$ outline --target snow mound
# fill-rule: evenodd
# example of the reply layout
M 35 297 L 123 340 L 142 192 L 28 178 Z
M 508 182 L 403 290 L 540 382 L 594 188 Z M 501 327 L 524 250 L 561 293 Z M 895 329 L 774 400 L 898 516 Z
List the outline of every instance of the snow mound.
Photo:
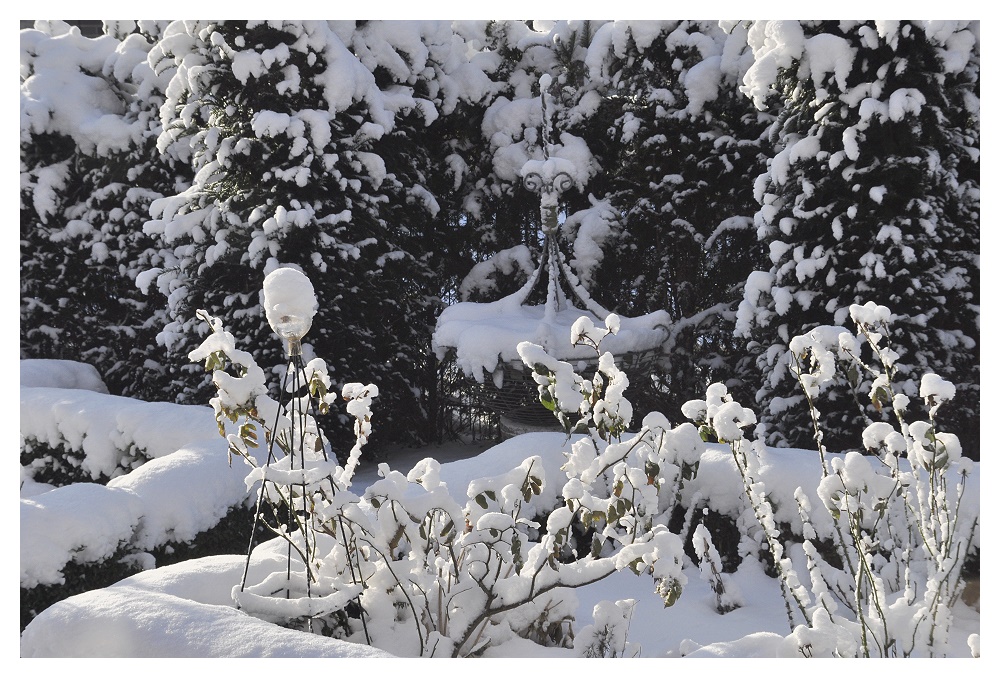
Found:
M 33 359 L 21 359 L 20 364 L 20 387 L 44 387 L 68 389 L 81 389 L 107 394 L 108 390 L 96 368 L 90 364 L 67 360 Z
M 210 658 L 214 657 L 241 658 L 259 657 L 282 658 L 322 657 L 327 658 L 388 658 L 390 654 L 370 647 L 280 627 L 257 619 L 231 607 L 195 602 L 167 594 L 125 586 L 115 586 L 81 594 L 47 609 L 28 625 L 21 637 L 21 657 Z
M 779 648 L 783 639 L 781 635 L 771 632 L 759 632 L 750 634 L 735 641 L 713 643 L 702 646 L 687 641 L 681 645 L 681 650 L 685 657 L 694 658 L 774 658 L 778 656 Z
M 544 476 L 542 492 L 527 508 L 539 513 L 550 511 L 557 505 L 559 493 L 567 480 L 567 475 L 561 468 L 566 462 L 566 456 L 571 450 L 573 442 L 580 439 L 580 435 L 569 437 L 561 432 L 536 432 L 520 435 L 502 442 L 474 457 L 442 464 L 439 472 L 441 481 L 447 484 L 449 492 L 456 501 L 463 503 L 469 499 L 465 492 L 477 479 L 504 475 L 518 467 L 526 458 L 537 455 L 541 458 Z M 525 517 L 536 517 L 534 513 Z

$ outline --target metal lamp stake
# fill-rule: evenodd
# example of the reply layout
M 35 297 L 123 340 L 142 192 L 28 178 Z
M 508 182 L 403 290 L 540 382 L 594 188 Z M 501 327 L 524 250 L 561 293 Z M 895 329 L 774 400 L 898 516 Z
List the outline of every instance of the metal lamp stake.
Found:
M 286 319 L 290 321 L 284 326 L 279 325 L 278 333 L 285 340 L 287 360 L 276 415 L 271 430 L 277 431 L 278 420 L 284 411 L 291 423 L 286 440 L 289 470 L 294 470 L 296 454 L 300 469 L 305 469 L 305 443 L 307 415 L 311 414 L 316 422 L 319 409 L 311 393 L 306 392 L 307 406 L 302 408 L 301 398 L 297 395 L 304 386 L 301 378 L 305 371 L 301 350 L 302 332 L 288 331 L 284 327 L 296 327 L 295 319 Z M 298 529 L 302 530 L 304 564 L 307 596 L 312 598 L 310 567 L 310 562 L 316 548 L 315 534 L 310 538 L 307 488 L 304 477 L 300 487 L 301 509 L 297 510 L 293 484 L 289 486 L 286 504 L 286 531 L 298 522 Z M 266 494 L 267 467 L 278 459 L 274 450 L 278 434 L 270 435 L 266 462 L 259 492 L 240 591 L 245 590 L 257 528 L 264 518 L 262 509 Z M 286 566 L 286 599 L 291 597 L 291 575 L 292 545 L 289 539 Z M 317 425 L 318 448 L 325 462 L 328 458 L 322 432 Z M 280 527 L 281 518 L 275 510 L 274 514 L 276 531 Z M 312 618 L 308 617 L 307 624 L 312 633 Z

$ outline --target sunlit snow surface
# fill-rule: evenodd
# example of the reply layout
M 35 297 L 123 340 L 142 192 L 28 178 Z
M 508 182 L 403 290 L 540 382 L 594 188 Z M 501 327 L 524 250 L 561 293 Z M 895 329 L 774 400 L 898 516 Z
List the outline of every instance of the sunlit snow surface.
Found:
M 230 590 L 241 581 L 244 555 L 206 557 L 146 571 L 107 588 L 76 595 L 45 610 L 28 625 L 20 640 L 21 657 L 378 657 L 386 652 L 274 626 L 235 609 Z M 205 436 L 214 428 L 210 408 L 187 407 L 190 442 L 162 436 L 175 450 L 150 445 L 153 460 L 108 485 L 79 484 L 56 489 L 27 483 L 21 488 L 21 582 L 58 580 L 58 569 L 81 549 L 98 554 L 136 530 L 132 540 L 149 548 L 170 532 L 189 533 L 216 523 L 220 509 L 245 497 L 244 468 L 228 465 L 224 440 Z M 746 605 L 722 616 L 714 610 L 714 595 L 691 562 L 685 564 L 688 583 L 678 601 L 667 609 L 653 590 L 652 579 L 625 571 L 565 595 L 576 598 L 576 631 L 592 623 L 591 612 L 599 602 L 632 598 L 638 601 L 629 624 L 628 642 L 639 646 L 640 657 L 773 657 L 789 629 L 776 579 L 769 578 L 758 563 L 747 559 L 731 577 Z M 572 443 L 561 433 L 528 433 L 488 447 L 482 443 L 398 451 L 389 455 L 390 467 L 406 472 L 426 455 L 440 457 L 440 477 L 456 500 L 465 502 L 466 487 L 478 478 L 506 473 L 531 455 L 540 455 L 549 484 L 536 500 L 541 508 L 553 505 L 566 476 L 559 470 Z M 94 390 L 44 389 L 52 403 L 66 398 L 80 411 L 115 422 L 113 430 L 132 430 L 147 417 L 166 416 L 180 406 L 115 398 Z M 689 497 L 699 491 L 713 510 L 730 515 L 741 509 L 740 486 L 726 446 L 714 445 L 703 455 L 697 478 L 683 490 Z M 796 487 L 815 488 L 820 477 L 814 451 L 768 449 L 762 461 L 762 479 L 778 495 L 790 496 Z M 488 649 L 486 657 L 573 657 L 573 650 L 542 647 L 521 639 Z M 979 631 L 979 614 L 961 604 L 956 607 L 950 656 L 969 656 L 965 638 Z M 285 556 L 282 543 L 272 541 L 254 550 L 252 573 L 271 571 Z M 363 459 L 353 489 L 358 491 L 377 479 L 376 461 Z M 21 425 L 41 431 L 46 417 L 37 406 Z M 979 506 L 979 464 L 969 482 L 969 504 Z M 795 525 L 798 519 L 792 510 L 778 506 L 776 516 Z M 20 391 L 29 402 L 43 389 L 37 386 Z M 32 384 L 48 383 L 35 364 Z M 815 528 L 821 533 L 830 526 L 816 519 Z M 806 490 L 816 506 L 814 490 Z

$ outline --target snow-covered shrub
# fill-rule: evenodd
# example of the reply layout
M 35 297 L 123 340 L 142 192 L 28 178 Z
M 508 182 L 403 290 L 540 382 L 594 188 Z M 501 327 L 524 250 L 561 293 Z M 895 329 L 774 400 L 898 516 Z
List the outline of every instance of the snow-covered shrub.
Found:
M 62 582 L 50 584 L 40 584 L 30 587 L 20 586 L 20 628 L 22 632 L 32 620 L 45 610 L 58 602 L 75 595 L 112 585 L 128 577 L 144 570 L 144 563 L 136 559 L 133 553 L 126 546 L 114 550 L 111 554 L 97 562 L 82 562 L 74 559 L 66 562 L 59 571 Z
M 710 531 L 703 523 L 699 523 L 694 530 L 692 541 L 699 564 L 699 571 L 702 579 L 708 583 L 716 597 L 716 609 L 720 614 L 724 614 L 743 605 L 743 600 L 739 591 L 732 582 L 728 574 L 724 572 L 720 555 L 713 542 Z
M 150 460 L 170 454 L 195 441 L 207 439 L 213 433 L 209 413 L 201 406 L 187 406 L 170 403 L 151 403 L 84 389 L 66 388 L 21 387 L 20 392 L 20 423 L 22 475 L 35 481 L 60 486 L 78 482 L 96 482 L 104 484 L 137 468 Z
M 973 462 L 963 458 L 956 436 L 940 431 L 934 420 L 939 408 L 954 396 L 954 386 L 934 374 L 925 374 L 919 391 L 928 409 L 928 420 L 908 423 L 904 415 L 910 399 L 893 391 L 897 354 L 884 343 L 891 315 L 886 308 L 870 303 L 849 309 L 859 331 L 855 335 L 841 328 L 819 328 L 790 342 L 793 360 L 790 366 L 806 395 L 823 473 L 815 492 L 827 513 L 820 536 L 820 521 L 801 486 L 790 496 L 777 496 L 763 483 L 766 450 L 762 439 L 748 440 L 744 430 L 757 424 L 756 413 L 735 401 L 722 383 L 709 385 L 705 399 L 686 402 L 681 411 L 694 422 L 669 430 L 661 414 L 649 414 L 636 438 L 621 439 L 632 412 L 620 394 L 628 378 L 615 367 L 612 355 L 604 353 L 593 379 L 586 379 L 533 344 L 519 347 L 523 361 L 533 367 L 541 401 L 554 412 L 567 431 L 591 433 L 575 444 L 565 469 L 570 477 L 563 492 L 568 508 L 556 510 L 549 521 L 550 531 L 558 516 L 577 508 L 582 522 L 597 526 L 592 553 L 627 547 L 629 534 L 603 523 L 641 506 L 645 509 L 629 516 L 629 526 L 655 532 L 668 522 L 662 509 L 677 499 L 679 482 L 696 469 L 707 439 L 728 445 L 742 484 L 745 510 L 736 520 L 744 535 L 740 548 L 742 557 L 757 558 L 763 545 L 781 585 L 790 632 L 780 652 L 808 656 L 939 656 L 947 651 L 952 611 L 965 585 L 960 576 L 976 538 L 979 516 L 961 503 Z M 858 383 L 863 375 L 872 385 L 868 395 L 877 408 L 888 407 L 897 416 L 898 429 L 884 422 L 871 423 L 862 434 L 864 446 L 878 463 L 856 451 L 827 455 L 816 401 L 838 370 Z M 697 524 L 691 537 L 703 578 L 711 584 L 720 614 L 741 604 L 739 592 L 728 586 L 708 530 Z M 596 625 L 578 638 L 582 653 L 605 656 L 614 633 L 612 627 Z M 599 351 L 601 333 L 614 331 L 614 318 L 609 318 L 608 330 L 596 330 L 583 321 L 573 331 L 573 342 L 585 341 Z M 791 506 L 801 522 L 801 545 L 782 531 Z M 875 356 L 878 368 L 861 359 L 864 346 Z M 671 466 L 672 489 L 658 475 Z M 696 493 L 686 519 L 699 500 Z
M 683 484 L 696 476 L 704 444 L 695 426 L 688 422 L 672 428 L 668 420 L 656 411 L 646 416 L 637 434 L 625 436 L 632 419 L 632 406 L 623 394 L 629 382 L 609 352 L 601 352 L 601 340 L 618 329 L 618 316 L 610 314 L 604 328 L 597 328 L 584 316 L 571 329 L 571 343 L 591 346 L 599 356 L 595 373 L 588 379 L 576 373 L 571 364 L 553 359 L 541 347 L 524 341 L 518 348 L 522 360 L 532 368 L 542 404 L 552 411 L 566 431 L 589 434 L 574 443 L 564 468 L 569 478 L 562 492 L 566 506 L 555 509 L 549 519 L 548 530 L 562 549 L 571 549 L 570 528 L 577 522 L 592 531 L 591 552 L 592 557 L 626 557 L 635 573 L 650 572 L 665 606 L 673 604 L 687 580 L 678 567 L 683 554 L 681 537 L 666 528 L 678 504 Z M 584 644 L 605 649 L 584 651 L 606 656 L 608 630 L 597 629 Z
M 638 645 L 627 641 L 628 628 L 633 609 L 637 602 L 633 599 L 614 601 L 600 601 L 593 610 L 594 624 L 584 627 L 576 637 L 575 647 L 581 656 L 591 658 L 637 657 L 641 649 Z
M 189 357 L 207 364 L 219 393 L 211 402 L 230 451 L 250 464 L 247 487 L 261 483 L 259 511 L 277 521 L 264 524 L 289 545 L 288 566 L 256 583 L 236 584 L 232 596 L 240 608 L 270 621 L 388 649 L 400 656 L 474 656 L 516 634 L 544 644 L 565 645 L 570 641 L 572 605 L 565 602 L 565 590 L 587 585 L 626 568 L 652 574 L 665 604 L 672 604 L 684 584 L 681 540 L 655 518 L 672 508 L 685 474 L 690 474 L 702 447 L 696 431 L 690 423 L 672 430 L 662 417 L 650 419 L 633 441 L 620 440 L 632 414 L 622 393 L 627 382 L 608 357 L 577 399 L 559 390 L 553 402 L 562 408 L 574 401 L 581 416 L 576 427 L 592 423 L 591 435 L 575 445 L 565 467 L 570 478 L 560 493 L 566 499 L 540 525 L 541 512 L 551 508 L 534 506 L 547 482 L 540 456 L 530 457 L 505 474 L 471 481 L 464 506 L 457 504 L 440 478 L 440 464 L 431 458 L 418 462 L 406 476 L 380 463 L 380 477 L 360 497 L 351 491 L 352 476 L 371 428 L 371 401 L 379 392 L 374 385 L 349 384 L 341 392 L 355 421 L 356 442 L 345 465 L 326 459 L 321 433 L 309 412 L 324 408 L 335 402 L 321 359 L 306 364 L 300 382 L 309 384 L 308 393 L 281 405 L 267 395 L 262 371 L 217 319 L 201 312 L 213 332 Z M 579 520 L 596 531 L 590 553 L 574 553 L 571 526 Z M 595 328 L 574 328 L 574 338 L 597 345 Z M 547 362 L 534 346 L 521 346 L 533 365 Z M 291 411 L 298 412 L 296 440 L 289 440 Z M 266 464 L 252 452 L 263 443 L 270 445 Z M 281 506 L 292 507 L 283 523 L 277 511 Z
M 22 498 L 20 504 L 20 524 L 21 548 L 20 569 L 21 629 L 25 627 L 35 616 L 54 603 L 78 593 L 108 585 L 144 569 L 149 563 L 132 545 L 132 538 L 142 518 L 142 501 L 132 493 L 89 482 L 77 482 L 68 486 Z
M 81 528 L 95 526 L 94 517 L 111 510 L 125 516 L 119 507 L 114 509 L 96 501 L 96 509 L 78 503 L 59 504 L 53 497 L 72 497 L 78 485 L 103 486 L 147 504 L 165 494 L 166 481 L 190 472 L 206 481 L 222 481 L 212 464 L 200 465 L 209 452 L 200 448 L 215 433 L 211 412 L 205 407 L 143 402 L 88 389 L 27 386 L 20 388 L 21 499 L 40 502 L 49 507 L 37 530 L 26 525 L 22 506 L 22 530 L 33 535 L 45 526 L 51 534 L 68 520 L 84 520 L 73 532 L 84 544 L 105 538 L 105 534 Z M 217 482 L 207 504 L 193 497 L 167 504 L 181 508 L 155 520 L 164 527 L 151 530 L 152 518 L 141 520 L 146 537 L 139 538 L 135 529 L 148 508 L 136 507 L 126 542 L 138 550 L 157 548 L 176 541 L 187 543 L 234 507 L 241 505 L 244 496 Z M 64 361 L 38 361 L 30 361 L 32 371 L 40 377 L 27 383 L 68 383 L 41 377 L 43 373 L 64 373 Z M 68 550 L 79 563 L 100 559 L 82 557 L 89 549 L 55 548 L 57 554 Z M 37 555 L 35 547 L 30 554 L 22 556 L 22 567 L 32 562 Z M 194 490 L 196 486 L 187 478 L 178 485 Z M 47 577 L 43 584 L 59 583 Z M 205 508 L 203 515 L 195 508 Z
M 760 479 L 761 458 L 764 453 L 764 444 L 758 439 L 752 443 L 745 438 L 743 429 L 756 424 L 756 414 L 733 399 L 724 385 L 715 382 L 707 387 L 705 399 L 691 400 L 682 406 L 683 413 L 697 425 L 701 439 L 713 439 L 730 446 L 735 466 L 743 482 L 746 510 L 736 520 L 744 535 L 739 547 L 741 556 L 755 558 L 762 543 L 773 558 L 773 564 L 782 583 L 782 592 L 791 624 L 792 608 L 803 606 L 798 600 L 799 586 L 781 538 L 778 522 L 775 518 L 772 504 Z
M 687 403 L 684 410 L 701 425 L 704 434 L 730 444 L 747 500 L 781 578 L 791 634 L 784 639 L 783 652 L 808 656 L 938 656 L 946 652 L 953 611 L 964 585 L 960 577 L 980 520 L 961 504 L 973 463 L 962 456 L 956 436 L 938 430 L 934 420 L 939 407 L 954 395 L 954 386 L 933 374 L 924 374 L 919 391 L 928 409 L 928 420 L 908 422 L 905 415 L 910 399 L 893 389 L 897 354 L 882 342 L 888 335 L 889 309 L 870 303 L 849 307 L 858 329 L 857 336 L 841 328 L 793 338 L 790 343 L 793 359 L 790 368 L 798 380 L 809 405 L 823 475 L 816 493 L 833 520 L 835 554 L 827 559 L 820 555 L 810 517 L 813 510 L 801 489 L 794 495 L 804 527 L 801 553 L 793 554 L 780 539 L 773 509 L 774 503 L 790 499 L 770 497 L 759 475 L 764 450 L 762 440 L 747 441 L 742 429 L 756 422 L 754 413 L 731 400 L 721 384 L 710 385 L 706 399 Z M 884 422 L 871 422 L 862 435 L 864 447 L 882 463 L 874 464 L 859 452 L 827 458 L 816 400 L 835 372 L 838 361 L 871 380 L 870 400 L 878 408 L 889 407 L 896 417 L 899 429 Z M 872 366 L 862 358 L 861 347 L 867 347 L 878 362 Z M 806 578 L 798 576 L 804 562 Z

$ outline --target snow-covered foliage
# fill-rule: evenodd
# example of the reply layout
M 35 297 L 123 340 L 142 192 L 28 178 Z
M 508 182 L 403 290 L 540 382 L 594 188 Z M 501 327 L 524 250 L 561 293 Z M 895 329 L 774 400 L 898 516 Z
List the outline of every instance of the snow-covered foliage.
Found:
M 674 418 L 690 392 L 719 379 L 746 400 L 763 368 L 774 402 L 760 412 L 773 442 L 791 440 L 780 429 L 797 399 L 774 344 L 755 336 L 750 358 L 733 330 L 773 329 L 781 344 L 818 324 L 844 324 L 849 289 L 894 306 L 909 317 L 895 327 L 916 371 L 935 367 L 957 387 L 951 418 L 967 416 L 976 393 L 978 156 L 978 22 L 946 21 L 339 21 L 121 21 L 106 21 L 104 36 L 89 39 L 63 21 L 43 21 L 20 36 L 21 241 L 22 356 L 85 360 L 99 367 L 113 393 L 202 403 L 209 385 L 184 357 L 198 334 L 197 310 L 230 311 L 232 328 L 252 341 L 254 357 L 263 367 L 280 363 L 281 354 L 255 301 L 262 278 L 280 265 L 299 266 L 324 300 L 304 352 L 324 353 L 337 388 L 348 382 L 354 363 L 371 364 L 387 405 L 381 430 L 392 437 L 426 441 L 439 399 L 409 396 L 436 389 L 426 348 L 443 301 L 500 298 L 517 290 L 534 269 L 542 243 L 540 216 L 521 177 L 526 168 L 568 170 L 571 184 L 558 200 L 559 238 L 572 273 L 603 307 L 629 318 L 666 310 L 672 321 L 652 379 L 633 374 L 633 399 L 641 412 L 660 409 Z M 855 407 L 831 391 L 829 411 Z M 352 418 L 338 411 L 332 417 L 346 433 Z
M 258 496 L 262 507 L 298 507 L 248 559 L 240 555 L 160 567 L 48 608 L 22 635 L 22 655 L 376 656 L 735 656 L 840 655 L 979 656 L 979 611 L 965 606 L 965 566 L 979 554 L 979 334 L 980 27 L 978 21 L 201 20 L 105 22 L 104 35 L 90 39 L 65 22 L 47 19 L 20 33 L 21 625 L 33 593 L 99 586 L 95 573 L 123 576 L 182 556 L 182 546 Z M 376 465 L 361 454 L 392 441 L 427 442 L 444 419 L 441 373 L 458 369 L 499 386 L 501 361 L 536 367 L 539 396 L 571 435 L 515 437 L 466 462 Z M 615 358 L 642 349 L 650 361 L 627 375 Z M 291 331 L 302 345 L 282 345 L 281 315 L 308 320 Z M 570 304 L 538 304 L 567 291 Z
M 107 34 L 94 40 L 56 20 L 22 33 L 22 203 L 29 218 L 22 218 L 24 355 L 91 359 L 114 378 L 113 391 L 152 397 L 165 390 L 179 402 L 200 401 L 205 379 L 183 359 L 198 330 L 197 308 L 232 309 L 243 334 L 263 340 L 267 327 L 253 292 L 279 262 L 309 271 L 328 304 L 316 310 L 320 329 L 309 338 L 320 350 L 334 345 L 329 368 L 339 386 L 351 360 L 383 365 L 391 411 L 385 424 L 427 416 L 409 394 L 420 389 L 426 325 L 402 322 L 407 315 L 428 314 L 436 303 L 435 258 L 423 250 L 448 239 L 434 230 L 450 209 L 442 190 L 462 181 L 461 158 L 438 139 L 449 115 L 462 115 L 494 90 L 488 69 L 446 21 L 107 22 Z M 265 365 L 281 351 L 255 340 L 256 357 Z M 342 333 L 329 329 L 333 318 L 352 317 Z M 148 358 L 157 342 L 170 350 L 157 361 Z M 402 425 L 400 435 L 422 437 L 417 426 Z M 400 318 L 393 332 L 385 332 L 385 317 Z
M 808 656 L 939 656 L 947 654 L 955 604 L 964 587 L 960 571 L 977 538 L 980 515 L 965 502 L 973 462 L 961 456 L 961 447 L 955 435 L 941 431 L 934 421 L 939 406 L 952 398 L 955 387 L 930 372 L 922 380 L 929 420 L 909 422 L 906 413 L 910 398 L 896 392 L 897 353 L 883 343 L 891 313 L 886 307 L 870 303 L 851 306 L 851 316 L 858 328 L 857 336 L 840 327 L 793 338 L 790 348 L 796 357 L 791 367 L 810 405 L 822 477 L 815 491 L 820 503 L 833 519 L 832 554 L 821 554 L 822 545 L 812 523 L 813 505 L 798 487 L 794 500 L 802 516 L 805 571 L 800 571 L 780 539 L 772 505 L 778 503 L 759 476 L 760 465 L 767 454 L 759 439 L 751 443 L 741 430 L 755 423 L 754 414 L 731 399 L 721 385 L 713 385 L 706 401 L 694 401 L 685 407 L 698 418 L 703 430 L 729 444 L 748 499 L 782 581 L 791 632 L 778 652 Z M 872 375 L 870 401 L 895 413 L 897 428 L 881 422 L 871 424 L 863 433 L 864 448 L 881 462 L 875 465 L 859 451 L 828 459 L 815 400 L 833 376 L 836 362 L 849 362 L 853 371 Z M 869 348 L 877 365 L 868 365 L 860 346 Z M 978 637 L 969 639 L 972 647 L 978 644 Z
M 651 420 L 634 442 L 620 441 L 632 411 L 623 394 L 627 381 L 608 353 L 600 360 L 600 373 L 584 387 L 579 429 L 593 434 L 575 444 L 565 468 L 569 476 L 560 493 L 564 505 L 538 507 L 533 500 L 552 493 L 541 458 L 533 455 L 505 474 L 470 481 L 464 506 L 454 500 L 440 479 L 440 463 L 426 458 L 405 475 L 380 464 L 378 479 L 360 497 L 351 491 L 352 478 L 371 428 L 371 401 L 379 393 L 373 385 L 349 384 L 342 392 L 356 423 L 357 442 L 344 467 L 328 457 L 311 412 L 334 398 L 318 385 L 330 383 L 317 359 L 308 364 L 303 382 L 311 384 L 308 396 L 291 396 L 287 405 L 278 404 L 260 388 L 261 371 L 216 319 L 203 313 L 213 332 L 189 357 L 206 361 L 220 394 L 211 401 L 231 452 L 249 462 L 248 489 L 260 482 L 258 513 L 275 519 L 260 519 L 298 558 L 300 571 L 290 578 L 283 568 L 257 581 L 244 581 L 232 589 L 236 606 L 262 618 L 388 649 L 404 656 L 474 656 L 516 635 L 561 645 L 572 642 L 561 630 L 572 610 L 562 608 L 556 590 L 585 586 L 624 569 L 653 575 L 657 590 L 668 606 L 676 600 L 684 583 L 682 540 L 656 517 L 670 512 L 677 500 L 682 475 L 689 475 L 701 442 L 692 426 L 669 432 L 666 421 Z M 598 350 L 600 337 L 620 328 L 613 315 L 603 333 L 585 322 L 574 328 L 574 341 Z M 588 553 L 578 551 L 573 527 L 579 517 L 585 529 L 595 530 Z M 250 452 L 260 441 L 269 444 L 265 465 Z M 541 347 L 521 345 L 522 358 L 531 365 L 545 359 L 527 352 Z M 598 454 L 596 441 L 619 441 Z M 239 367 L 234 376 L 223 369 L 230 362 Z M 552 402 L 555 408 L 566 408 L 566 398 Z M 227 420 L 236 426 L 236 433 L 227 433 Z M 288 506 L 287 519 L 278 516 Z
M 754 218 L 758 237 L 771 259 L 748 277 L 737 319 L 736 332 L 749 338 L 762 377 L 757 399 L 768 404 L 761 412 L 770 444 L 804 445 L 812 431 L 788 414 L 803 401 L 786 375 L 788 340 L 822 324 L 844 325 L 852 305 L 874 300 L 895 308 L 893 343 L 901 358 L 897 390 L 911 398 L 918 397 L 920 374 L 933 369 L 954 383 L 958 392 L 946 422 L 957 431 L 978 429 L 979 301 L 979 180 L 978 23 L 965 21 L 752 21 L 746 39 L 755 57 L 741 87 L 762 109 L 778 103 L 783 111 L 770 132 L 778 142 L 766 172 L 757 177 L 755 192 L 760 205 Z M 825 408 L 828 440 L 844 448 L 868 418 L 878 419 L 877 407 L 857 403 L 850 393 L 857 385 L 845 380 L 829 384 Z M 970 454 L 978 455 L 978 440 L 973 435 L 964 440 Z
M 978 655 L 978 616 L 961 602 L 963 557 L 980 549 L 978 464 L 952 457 L 949 437 L 929 424 L 873 425 L 863 436 L 875 456 L 829 452 L 819 462 L 802 450 L 766 448 L 742 433 L 755 422 L 754 412 L 733 401 L 722 385 L 713 385 L 704 398 L 684 405 L 691 422 L 671 429 L 662 415 L 648 416 L 639 434 L 620 434 L 625 416 L 606 429 L 606 441 L 596 426 L 567 439 L 557 433 L 520 436 L 471 459 L 446 464 L 421 459 L 406 476 L 382 464 L 360 476 L 334 464 L 329 480 L 341 489 L 314 505 L 316 520 L 331 522 L 330 534 L 318 533 L 312 595 L 275 599 L 266 594 L 298 586 L 308 569 L 289 555 L 288 540 L 301 547 L 301 529 L 256 547 L 245 572 L 246 556 L 204 558 L 136 575 L 113 587 L 83 594 L 40 614 L 22 634 L 22 656 L 380 656 L 357 646 L 380 646 L 397 656 L 460 654 L 464 643 L 485 656 L 619 656 Z M 620 386 L 628 381 L 609 356 L 596 376 L 586 381 L 555 363 L 539 373 L 539 388 L 592 424 L 598 411 L 626 412 Z M 699 514 L 710 511 L 731 517 L 741 532 L 739 567 L 726 568 Z M 948 403 L 948 383 L 930 375 L 924 393 L 929 408 Z M 883 308 L 871 304 L 853 309 L 863 336 L 874 336 L 866 321 L 889 316 Z M 591 327 L 584 319 L 573 335 L 597 348 L 609 328 Z M 371 403 L 360 383 L 346 394 L 358 398 L 358 423 L 370 421 Z M 258 459 L 247 480 L 291 481 L 275 464 L 273 477 Z M 678 534 L 666 529 L 672 506 L 682 510 L 684 526 Z M 764 575 L 760 545 L 771 553 L 778 580 Z M 110 624 L 120 631 L 99 642 L 86 629 Z M 649 568 L 658 584 L 653 583 L 617 570 Z M 226 608 L 237 607 L 293 628 L 283 629 Z M 259 628 L 253 644 L 235 643 L 242 628 Z M 550 362 L 537 346 L 521 348 L 540 363 Z M 681 551 L 684 534 L 690 535 L 694 562 Z M 312 633 L 302 633 L 308 613 L 317 614 Z M 584 603 L 593 607 L 593 622 L 582 622 Z M 569 376 L 569 396 L 555 386 Z M 884 397 L 899 406 L 888 381 Z M 813 340 L 808 352 L 831 351 Z M 219 629 L 209 643 L 204 628 Z M 300 471 L 295 478 L 317 488 Z M 359 443 L 371 430 L 360 425 Z M 845 336 L 838 346 L 857 347 Z M 874 354 L 892 357 L 883 345 Z M 252 584 L 242 593 L 240 576 Z

